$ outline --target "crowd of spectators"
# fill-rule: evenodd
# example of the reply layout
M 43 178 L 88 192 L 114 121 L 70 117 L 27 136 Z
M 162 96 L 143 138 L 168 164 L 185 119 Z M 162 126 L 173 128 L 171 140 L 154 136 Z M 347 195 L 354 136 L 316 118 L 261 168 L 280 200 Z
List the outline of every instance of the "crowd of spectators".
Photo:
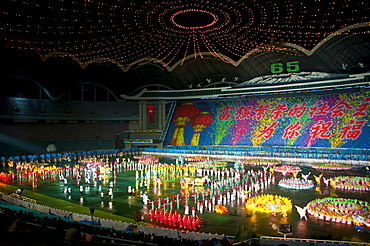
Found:
M 185 246 L 216 245 L 232 245 L 226 240 L 196 240 L 177 238 L 171 238 L 135 231 L 135 226 L 134 224 L 125 230 L 118 230 L 88 223 L 74 221 L 69 219 L 51 215 L 45 215 L 39 212 L 21 208 L 20 207 L 0 201 L 0 239 L 1 245 L 11 244 L 30 245 L 123 245 L 181 245 Z

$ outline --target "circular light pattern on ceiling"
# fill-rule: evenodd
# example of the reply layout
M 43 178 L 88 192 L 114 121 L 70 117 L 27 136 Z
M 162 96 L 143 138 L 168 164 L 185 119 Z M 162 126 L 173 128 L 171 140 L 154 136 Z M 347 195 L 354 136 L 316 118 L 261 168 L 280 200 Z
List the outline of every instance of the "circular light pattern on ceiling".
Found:
M 1 41 L 7 42 L 11 39 L 24 40 L 27 46 L 18 45 L 13 42 L 9 47 L 24 48 L 35 47 L 42 56 L 56 52 L 65 52 L 59 55 L 73 56 L 84 64 L 100 58 L 101 62 L 114 61 L 125 67 L 150 57 L 171 65 L 183 60 L 190 55 L 197 59 L 207 52 L 225 61 L 225 55 L 235 62 L 253 50 L 270 41 L 270 37 L 298 45 L 306 49 L 311 49 L 330 34 L 346 26 L 362 22 L 369 21 L 369 0 L 348 0 L 343 3 L 333 0 L 314 0 L 310 1 L 288 0 L 281 1 L 267 0 L 221 0 L 217 1 L 201 0 L 179 0 L 175 1 L 165 0 L 114 0 L 110 1 L 96 0 L 72 1 L 58 0 L 52 1 L 32 0 L 2 0 L 2 21 L 0 25 L 0 36 L 7 37 Z
M 214 14 L 208 11 L 199 9 L 186 9 L 175 12 L 170 18 L 171 22 L 177 27 L 185 29 L 203 29 L 209 27 L 213 25 L 217 22 L 218 18 L 217 15 Z

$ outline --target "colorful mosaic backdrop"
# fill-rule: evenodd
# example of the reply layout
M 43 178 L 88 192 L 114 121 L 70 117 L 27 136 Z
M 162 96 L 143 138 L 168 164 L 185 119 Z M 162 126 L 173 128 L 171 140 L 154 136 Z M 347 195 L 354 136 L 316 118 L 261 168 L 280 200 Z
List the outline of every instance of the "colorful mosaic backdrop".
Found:
M 370 92 L 304 97 L 280 98 L 253 100 L 240 100 L 227 101 L 187 102 L 177 105 L 165 144 L 176 146 L 210 146 L 215 145 L 238 146 L 260 146 L 305 147 L 346 148 L 369 148 L 370 143 L 369 118 Z

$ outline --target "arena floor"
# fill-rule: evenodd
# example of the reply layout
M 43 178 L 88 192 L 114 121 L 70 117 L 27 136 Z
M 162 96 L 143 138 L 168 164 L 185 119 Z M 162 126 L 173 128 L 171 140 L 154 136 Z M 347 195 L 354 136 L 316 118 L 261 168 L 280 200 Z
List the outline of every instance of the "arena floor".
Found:
M 365 166 L 354 166 L 349 170 L 336 170 L 326 171 L 312 168 L 310 163 L 294 163 L 301 168 L 301 174 L 311 173 L 308 179 L 314 181 L 315 187 L 303 190 L 282 188 L 278 184 L 283 177 L 282 173 L 275 172 L 273 175 L 274 179 L 268 186 L 257 191 L 253 191 L 247 195 L 252 196 L 264 194 L 272 194 L 290 198 L 293 204 L 292 210 L 288 212 L 286 217 L 279 213 L 274 216 L 270 213 L 253 212 L 245 207 L 245 202 L 239 199 L 225 203 L 225 207 L 229 210 L 227 214 L 219 214 L 204 208 L 203 213 L 195 212 L 201 217 L 202 223 L 196 231 L 208 233 L 213 233 L 244 237 L 253 232 L 257 236 L 284 236 L 279 230 L 282 224 L 288 224 L 292 226 L 292 232 L 286 236 L 290 237 L 370 242 L 370 234 L 366 226 L 361 226 L 362 232 L 358 232 L 354 225 L 351 225 L 318 219 L 307 214 L 308 220 L 301 219 L 294 205 L 304 207 L 311 201 L 320 197 L 328 197 L 351 198 L 370 202 L 369 191 L 354 191 L 335 189 L 322 183 L 319 187 L 313 177 L 322 174 L 326 179 L 342 175 L 368 177 Z M 103 176 L 101 181 L 96 181 L 86 184 L 83 178 L 78 182 L 75 176 L 63 174 L 65 181 L 60 181 L 60 174 L 54 178 L 47 178 L 43 180 L 17 179 L 10 185 L 25 189 L 24 194 L 36 199 L 38 203 L 48 205 L 53 200 L 64 202 L 55 203 L 60 209 L 89 214 L 88 208 L 95 208 L 96 216 L 100 214 L 112 214 L 128 222 L 132 222 L 136 211 L 140 211 L 144 216 L 144 221 L 152 226 L 163 227 L 184 230 L 184 228 L 150 221 L 148 213 L 152 205 L 145 206 L 141 195 L 147 193 L 149 200 L 169 197 L 177 194 L 184 195 L 180 182 L 181 176 L 162 178 L 160 188 L 152 186 L 145 188 L 140 172 L 138 177 L 134 167 L 127 168 L 122 167 L 116 169 L 115 176 L 112 172 Z M 262 166 L 247 166 L 246 170 L 263 171 Z M 196 193 L 207 193 L 207 187 L 198 187 Z M 167 157 L 161 162 L 175 163 L 174 159 Z M 108 190 L 113 186 L 113 197 L 109 197 Z M 136 190 L 133 194 L 129 194 L 129 185 Z M 221 180 L 221 178 L 210 176 L 211 181 Z M 179 209 L 173 208 L 184 214 L 184 209 L 182 205 Z M 234 162 L 229 162 L 229 168 L 234 167 Z M 190 207 L 196 207 L 195 203 L 189 202 Z M 36 194 L 42 194 L 42 197 L 32 197 Z M 10 172 L 4 168 L 0 172 Z M 191 188 L 185 192 L 195 192 Z M 103 198 L 100 192 L 104 192 Z

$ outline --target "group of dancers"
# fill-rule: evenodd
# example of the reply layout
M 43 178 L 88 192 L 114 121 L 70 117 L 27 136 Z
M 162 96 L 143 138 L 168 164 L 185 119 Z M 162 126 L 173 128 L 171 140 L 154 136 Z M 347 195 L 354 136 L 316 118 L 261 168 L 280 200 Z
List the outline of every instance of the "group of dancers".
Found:
M 183 228 L 193 229 L 201 225 L 199 216 L 205 212 L 216 213 L 219 206 L 233 206 L 237 203 L 243 203 L 247 197 L 269 187 L 270 184 L 274 183 L 274 176 L 266 170 L 258 170 L 258 171 L 233 168 L 214 168 L 210 167 L 206 168 L 198 167 L 195 171 L 196 175 L 192 177 L 208 175 L 207 181 L 200 188 L 193 185 L 182 186 L 181 192 L 174 195 L 163 198 L 152 199 L 148 198 L 146 194 L 142 195 L 143 202 L 148 208 L 148 215 L 151 219 L 149 220 L 169 226 L 174 226 L 174 219 L 161 219 L 161 213 L 172 215 L 175 214 L 183 218 L 190 218 L 190 221 L 195 218 L 199 218 L 192 222 L 183 224 Z M 150 179 L 145 182 L 154 182 L 158 178 L 167 175 L 168 169 L 172 168 L 171 164 L 166 164 L 162 163 L 158 166 L 148 165 L 142 173 L 147 173 L 142 176 Z M 185 174 L 182 176 L 177 176 L 175 178 L 188 177 L 193 170 L 185 165 L 178 165 L 183 171 L 178 173 Z
M 267 194 L 263 194 L 249 198 L 246 202 L 246 207 L 251 209 L 252 213 L 261 212 L 266 213 L 270 213 L 276 217 L 277 213 L 281 213 L 283 217 L 286 217 L 288 212 L 290 212 L 292 208 L 292 202 L 290 198 L 277 195 Z
M 344 198 L 324 197 L 326 198 L 318 198 L 310 202 L 307 206 L 307 212 L 314 217 L 318 219 L 340 223 L 360 225 L 363 224 L 370 228 L 370 203 L 366 201 L 356 199 Z M 361 220 L 358 218 L 362 218 Z
M 135 186 L 129 186 L 127 190 L 129 195 L 141 197 L 145 206 L 150 221 L 164 225 L 195 230 L 202 224 L 200 215 L 207 211 L 212 213 L 216 212 L 216 206 L 232 206 L 236 203 L 243 203 L 249 198 L 260 199 L 258 195 L 275 182 L 274 171 L 281 171 L 285 178 L 281 180 L 291 186 L 297 185 L 294 189 L 313 188 L 313 182 L 307 178 L 311 173 L 302 175 L 302 179 L 297 178 L 298 169 L 291 170 L 294 177 L 290 179 L 285 179 L 287 172 L 277 169 L 269 163 L 260 170 L 244 168 L 245 163 L 228 167 L 218 168 L 210 166 L 196 167 L 186 164 L 182 161 L 176 165 L 172 164 L 162 163 L 156 158 L 147 163 L 142 160 L 137 162 L 126 158 L 116 158 L 116 162 L 110 162 L 106 159 L 91 158 L 83 160 L 79 164 L 72 166 L 66 164 L 64 168 L 52 166 L 23 165 L 17 164 L 18 172 L 13 172 L 12 177 L 21 179 L 27 176 L 36 180 L 42 178 L 49 178 L 54 179 L 57 175 L 64 186 L 64 192 L 70 194 L 73 190 L 68 186 L 69 174 L 75 178 L 81 194 L 84 192 L 83 182 L 88 186 L 94 182 L 102 182 L 105 175 L 111 174 L 115 177 L 117 171 L 135 171 Z M 147 193 L 151 188 L 160 189 L 162 185 L 162 180 L 179 180 L 191 177 L 207 177 L 207 181 L 201 188 L 190 185 L 183 187 L 179 193 L 169 197 L 152 199 Z M 342 223 L 355 223 L 353 217 L 346 216 L 346 211 L 352 206 L 344 204 L 332 211 L 326 208 L 323 212 L 316 209 L 317 200 L 304 207 L 295 206 L 302 219 L 307 219 L 306 212 L 315 217 Z M 317 186 L 321 186 L 321 179 L 326 186 L 330 185 L 334 188 L 355 189 L 350 187 L 364 187 L 363 191 L 370 190 L 369 179 L 348 177 L 326 178 L 321 174 L 314 177 Z M 280 197 L 272 203 L 270 199 L 261 199 L 274 205 L 270 210 L 273 215 L 280 211 L 284 217 L 291 208 L 291 203 L 282 208 L 278 207 L 279 201 L 285 201 L 285 198 Z M 102 201 L 106 193 L 110 199 L 113 199 L 114 184 L 111 182 L 107 191 L 100 191 L 100 197 Z M 265 205 L 254 203 L 253 211 L 258 211 Z M 362 218 L 364 214 L 357 214 Z
M 152 210 L 153 209 L 149 210 L 148 214 L 150 221 L 154 221 L 158 223 L 164 224 L 169 226 L 183 228 L 192 230 L 196 230 L 197 228 L 201 226 L 201 219 L 199 215 L 193 215 L 183 214 L 175 210 L 167 210 L 166 213 L 164 209 L 158 209 Z

